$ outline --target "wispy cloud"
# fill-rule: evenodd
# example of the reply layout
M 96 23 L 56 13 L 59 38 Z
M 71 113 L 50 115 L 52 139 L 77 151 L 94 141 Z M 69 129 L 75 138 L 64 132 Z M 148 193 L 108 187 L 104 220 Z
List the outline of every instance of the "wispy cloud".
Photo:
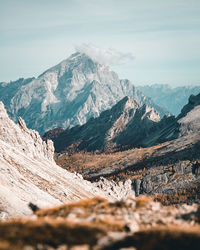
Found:
M 125 53 L 112 49 L 107 49 L 96 47 L 95 45 L 91 44 L 80 44 L 82 45 L 75 46 L 76 51 L 87 54 L 89 56 L 100 63 L 108 65 L 115 65 L 127 63 L 129 61 L 134 59 L 134 56 L 130 53 Z

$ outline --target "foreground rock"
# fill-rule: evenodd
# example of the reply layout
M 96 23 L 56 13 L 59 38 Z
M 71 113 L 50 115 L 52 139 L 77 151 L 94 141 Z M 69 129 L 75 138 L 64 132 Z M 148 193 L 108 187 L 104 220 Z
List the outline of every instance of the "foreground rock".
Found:
M 10 249 L 28 249 L 32 250 L 41 249 L 45 249 L 49 250 L 56 249 L 83 249 L 122 249 L 127 248 L 140 250 L 145 249 L 164 249 L 168 250 L 187 249 L 198 249 L 200 241 L 200 210 L 197 205 L 189 206 L 186 205 L 177 207 L 164 207 L 159 203 L 152 202 L 151 198 L 143 197 L 135 199 L 131 197 L 115 202 L 109 202 L 105 199 L 95 197 L 95 198 L 63 205 L 56 207 L 37 211 L 32 217 L 25 219 L 12 220 L 0 224 L 0 247 L 5 250 Z

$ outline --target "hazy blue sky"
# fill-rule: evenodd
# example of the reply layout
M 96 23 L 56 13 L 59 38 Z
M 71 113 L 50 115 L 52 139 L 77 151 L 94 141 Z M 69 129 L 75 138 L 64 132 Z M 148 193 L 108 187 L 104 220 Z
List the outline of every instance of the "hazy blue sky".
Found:
M 121 78 L 128 78 L 136 84 L 167 83 L 174 85 L 187 84 L 200 84 L 200 0 L 56 0 L 0 0 L 0 81 L 16 80 L 20 77 L 36 77 L 48 68 L 58 63 L 74 52 L 76 48 L 89 51 L 116 70 Z

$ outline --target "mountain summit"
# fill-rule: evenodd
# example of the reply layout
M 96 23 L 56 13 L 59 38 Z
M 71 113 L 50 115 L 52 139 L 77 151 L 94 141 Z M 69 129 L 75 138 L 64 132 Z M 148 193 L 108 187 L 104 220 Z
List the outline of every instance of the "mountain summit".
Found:
M 20 116 L 24 119 L 28 127 L 37 130 L 42 134 L 48 130 L 57 127 L 72 127 L 76 125 L 81 125 L 87 122 L 89 118 L 98 116 L 103 111 L 110 108 L 119 101 L 126 96 L 134 98 L 142 105 L 145 103 L 151 107 L 153 107 L 163 116 L 165 112 L 162 108 L 154 104 L 152 100 L 144 95 L 137 89 L 133 86 L 129 80 L 120 80 L 117 74 L 108 67 L 98 63 L 85 54 L 77 52 L 57 65 L 47 70 L 37 78 L 21 79 L 15 82 L 5 83 L 0 83 L 0 99 L 4 102 L 10 116 L 13 120 L 17 121 L 17 117 Z

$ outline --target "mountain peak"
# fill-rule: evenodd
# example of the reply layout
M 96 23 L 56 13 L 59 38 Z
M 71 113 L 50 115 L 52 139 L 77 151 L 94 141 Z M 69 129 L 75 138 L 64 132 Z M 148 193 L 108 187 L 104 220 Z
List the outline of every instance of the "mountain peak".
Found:
M 84 53 L 77 52 L 55 66 L 46 71 L 36 79 L 19 81 L 8 85 L 0 85 L 0 100 L 4 100 L 5 104 L 10 116 L 17 122 L 19 116 L 25 120 L 28 128 L 36 129 L 41 135 L 52 128 L 61 127 L 72 127 L 76 125 L 81 125 L 85 123 L 92 117 L 97 117 L 102 112 L 109 109 L 126 96 L 136 99 L 141 105 L 147 102 L 149 106 L 154 107 L 161 112 L 165 113 L 162 109 L 157 106 L 147 97 L 134 87 L 130 81 L 126 80 L 120 80 L 117 74 L 108 67 L 104 65 L 100 64 Z
M 76 52 L 74 53 L 69 57 L 65 60 L 86 60 L 90 59 L 90 60 L 94 61 L 90 56 L 85 53 L 81 52 Z

